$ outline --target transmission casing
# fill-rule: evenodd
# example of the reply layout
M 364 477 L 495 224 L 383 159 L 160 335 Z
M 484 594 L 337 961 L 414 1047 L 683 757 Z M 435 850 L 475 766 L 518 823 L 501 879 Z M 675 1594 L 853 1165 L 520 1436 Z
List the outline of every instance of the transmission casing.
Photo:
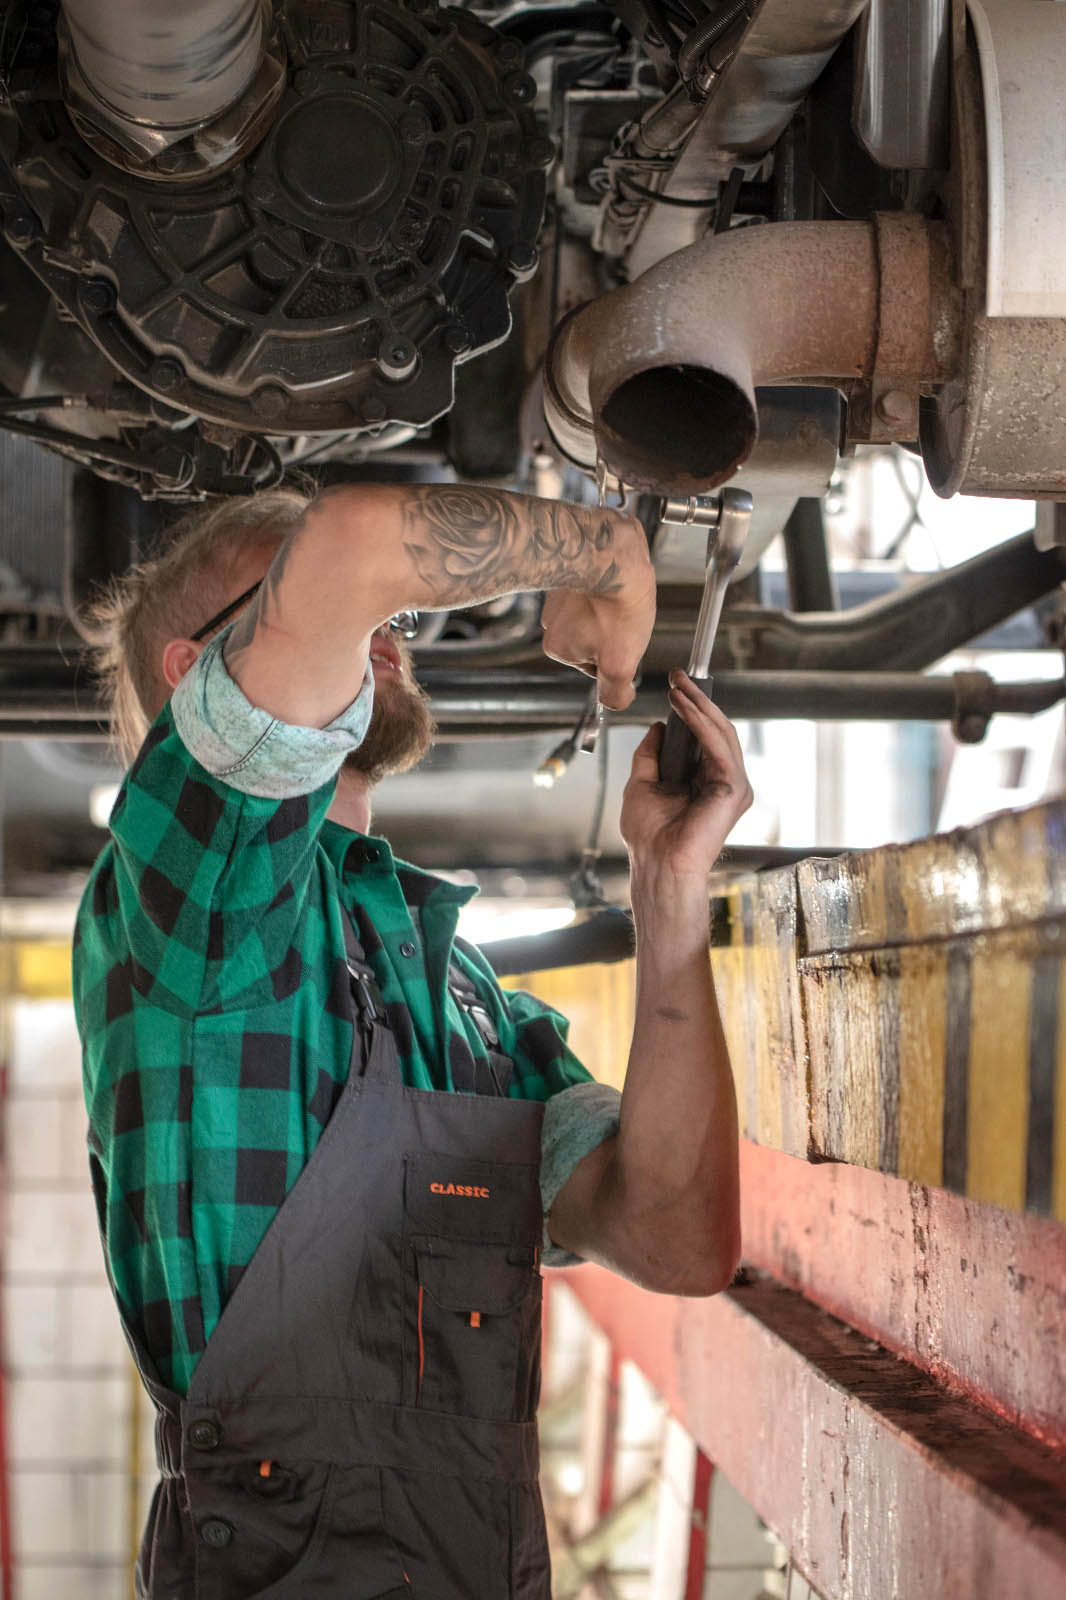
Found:
M 453 400 L 454 366 L 505 339 L 510 327 L 509 290 L 533 271 L 552 143 L 538 132 L 521 46 L 461 10 L 440 9 L 424 0 L 321 4 L 310 2 L 286 10 L 288 81 L 265 139 L 228 170 L 203 182 L 139 177 L 101 158 L 79 135 L 61 104 L 20 106 L 20 145 L 9 166 L 31 210 L 19 252 L 117 369 L 168 407 L 241 432 L 289 434 L 370 429 L 392 422 L 422 425 L 447 412 Z

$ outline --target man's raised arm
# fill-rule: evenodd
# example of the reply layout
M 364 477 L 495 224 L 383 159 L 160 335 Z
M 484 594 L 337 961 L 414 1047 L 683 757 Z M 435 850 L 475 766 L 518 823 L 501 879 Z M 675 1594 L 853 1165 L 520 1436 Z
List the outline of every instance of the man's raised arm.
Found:
M 580 1162 L 552 1205 L 548 1228 L 554 1244 L 597 1261 L 655 1291 L 691 1295 L 715 1293 L 728 1285 L 739 1256 L 738 1131 L 733 1079 L 713 987 L 709 955 L 708 873 L 734 823 L 752 802 L 739 742 L 731 723 L 682 672 L 673 674 L 670 700 L 703 748 L 700 792 L 694 797 L 665 795 L 657 779 L 662 723 L 652 728 L 636 751 L 620 822 L 630 852 L 632 901 L 637 940 L 637 984 L 635 1026 L 620 1111 L 619 1132 Z
M 545 652 L 598 676 L 603 703 L 620 709 L 632 699 L 632 682 L 654 621 L 655 585 L 641 524 L 615 511 L 585 508 L 482 488 L 452 485 L 350 487 L 322 495 L 283 542 L 257 594 L 235 626 L 225 648 L 227 665 L 248 699 L 282 721 L 324 727 L 353 700 L 363 680 L 372 632 L 398 610 L 462 607 L 523 590 L 551 591 L 543 616 Z

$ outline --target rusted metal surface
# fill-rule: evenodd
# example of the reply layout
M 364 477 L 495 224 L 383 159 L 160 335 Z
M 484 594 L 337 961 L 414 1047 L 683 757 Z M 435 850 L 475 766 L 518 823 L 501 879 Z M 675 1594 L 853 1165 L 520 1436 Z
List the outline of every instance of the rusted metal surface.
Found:
M 809 1164 L 743 1140 L 741 1144 L 742 1234 L 746 1259 L 943 1382 L 959 1389 L 1047 1444 L 1066 1450 L 1066 1227 L 1048 1219 L 1020 1215 L 945 1192 L 844 1164 Z
M 957 1396 L 788 1290 L 762 1280 L 705 1302 L 654 1297 L 596 1267 L 567 1272 L 566 1281 L 623 1356 L 639 1366 L 707 1454 L 789 1547 L 800 1570 L 831 1600 L 1055 1600 L 1066 1590 L 1066 1463 L 1060 1455 Z
M 727 480 L 748 456 L 757 436 L 754 386 L 782 382 L 842 382 L 870 377 L 876 365 L 879 383 L 935 383 L 949 376 L 955 346 L 944 332 L 953 326 L 954 310 L 946 236 L 938 226 L 903 215 L 881 226 L 889 246 L 879 252 L 874 224 L 853 222 L 790 222 L 714 235 L 668 257 L 633 283 L 604 295 L 560 325 L 545 362 L 546 415 L 556 440 L 574 459 L 590 467 L 599 457 L 624 483 L 666 494 L 699 494 Z
M 966 49 L 954 58 L 952 179 L 946 202 L 965 299 L 961 320 L 966 345 L 956 376 L 942 387 L 922 419 L 921 442 L 926 471 L 937 492 L 1066 498 L 1066 327 L 1062 251 L 1047 243 L 1062 232 L 1060 195 L 1066 150 L 1066 124 L 1044 108 L 1057 103 L 1066 62 L 1066 14 L 1037 0 L 982 0 L 972 6 Z M 1019 65 L 1024 65 L 1025 93 L 1018 93 Z M 1041 129 L 1034 144 L 1031 129 Z

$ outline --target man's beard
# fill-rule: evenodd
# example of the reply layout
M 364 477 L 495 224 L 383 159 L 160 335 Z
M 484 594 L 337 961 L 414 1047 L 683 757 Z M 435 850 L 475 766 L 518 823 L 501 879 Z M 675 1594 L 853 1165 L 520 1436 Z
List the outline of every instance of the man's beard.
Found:
M 410 675 L 410 660 L 408 652 L 402 650 L 403 672 L 390 674 L 383 683 L 376 684 L 374 707 L 366 734 L 359 747 L 345 758 L 344 769 L 359 773 L 373 786 L 388 776 L 408 771 L 419 763 L 431 747 L 437 730 L 427 697 Z

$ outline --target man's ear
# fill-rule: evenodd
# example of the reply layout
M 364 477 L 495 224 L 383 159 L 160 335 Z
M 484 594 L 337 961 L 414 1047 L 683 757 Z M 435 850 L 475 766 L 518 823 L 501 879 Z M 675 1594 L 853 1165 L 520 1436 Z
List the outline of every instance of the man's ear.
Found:
M 185 675 L 200 655 L 204 645 L 184 638 L 170 640 L 164 650 L 162 658 L 162 670 L 167 683 L 173 689 Z

